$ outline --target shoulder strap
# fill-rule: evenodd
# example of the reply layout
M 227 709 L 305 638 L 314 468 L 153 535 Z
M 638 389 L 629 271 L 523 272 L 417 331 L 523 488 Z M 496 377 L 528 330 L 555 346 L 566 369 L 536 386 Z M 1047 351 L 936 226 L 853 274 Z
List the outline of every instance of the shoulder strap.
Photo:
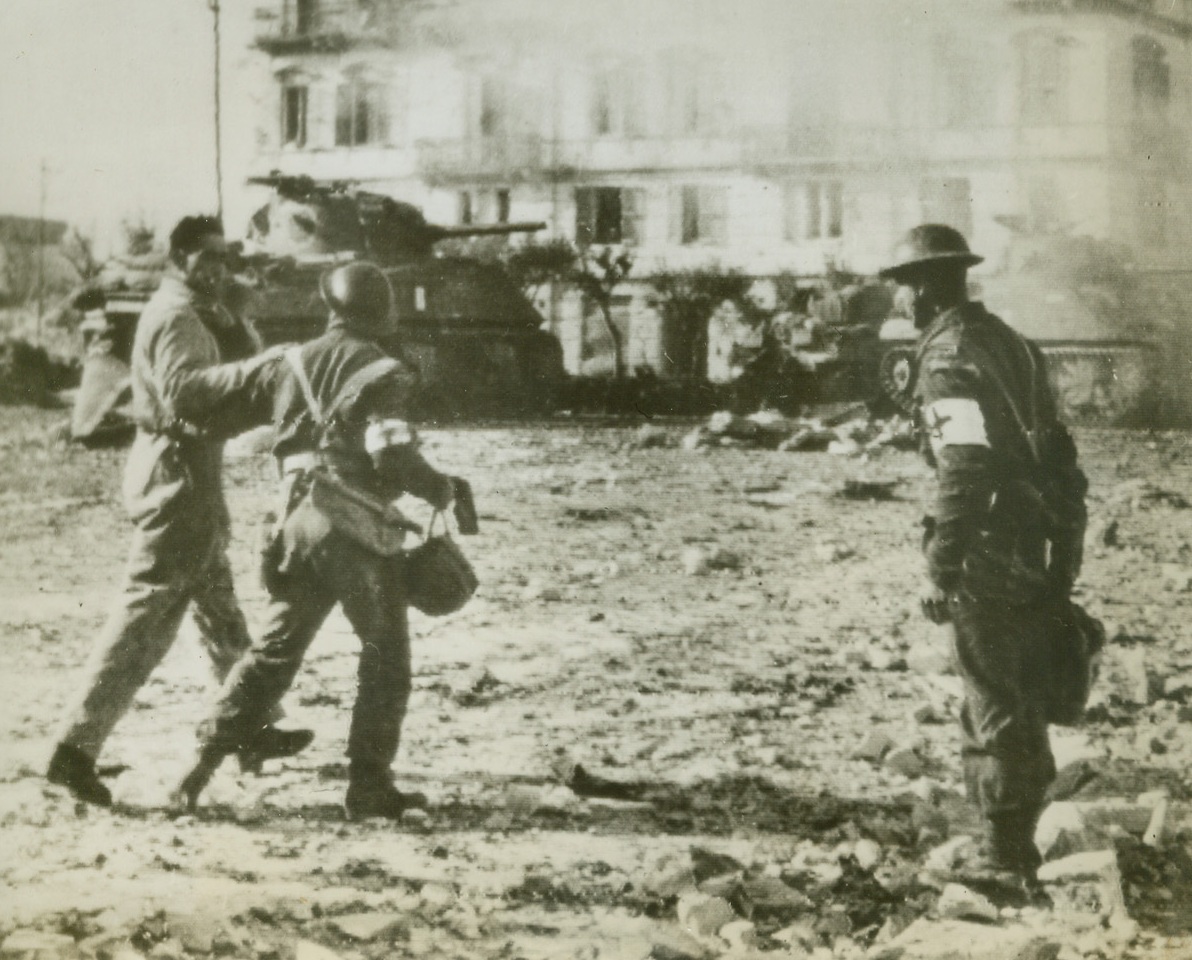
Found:
M 1036 465 L 1042 463 L 1038 444 L 1038 424 L 1036 392 L 1038 388 L 1037 378 L 1038 369 L 1033 352 L 1025 338 L 1015 331 L 1009 330 L 1026 356 L 1029 367 L 1029 376 L 1030 422 L 1028 423 L 1005 382 L 992 368 L 986 372 L 990 380 L 998 387 L 1020 430 Z
M 325 409 L 320 405 L 315 395 L 302 359 L 300 347 L 293 347 L 285 351 L 285 357 L 296 377 L 312 416 L 319 428 L 324 429 L 338 411 L 370 384 L 400 367 L 397 361 L 389 357 L 380 357 L 361 368 L 347 378 Z

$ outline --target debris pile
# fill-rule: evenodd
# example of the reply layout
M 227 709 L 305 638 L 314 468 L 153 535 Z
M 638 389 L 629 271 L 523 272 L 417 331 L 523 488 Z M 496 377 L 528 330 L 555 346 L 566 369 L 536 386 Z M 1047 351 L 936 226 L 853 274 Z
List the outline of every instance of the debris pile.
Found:
M 899 417 L 883 420 L 870 417 L 863 406 L 851 406 L 833 416 L 788 418 L 772 411 L 763 411 L 743 417 L 724 411 L 713 414 L 706 423 L 691 431 L 682 439 L 682 448 L 692 450 L 713 447 L 739 447 L 769 449 L 787 452 L 825 452 L 845 456 L 862 455 L 880 447 L 888 446 L 911 450 L 915 445 L 914 427 L 906 418 Z

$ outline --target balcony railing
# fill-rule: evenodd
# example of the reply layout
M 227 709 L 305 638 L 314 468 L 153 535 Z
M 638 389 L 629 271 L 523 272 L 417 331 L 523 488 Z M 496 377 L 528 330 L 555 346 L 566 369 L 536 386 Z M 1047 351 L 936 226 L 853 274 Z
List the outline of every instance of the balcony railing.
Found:
M 255 11 L 255 44 L 270 54 L 298 53 L 312 51 L 340 51 L 366 41 L 380 42 L 387 37 L 390 25 L 383 9 L 364 7 L 353 0 L 301 0 L 275 0 L 268 4 L 258 6 Z
M 417 160 L 420 173 L 431 185 L 470 181 L 498 180 L 511 183 L 540 179 L 552 172 L 555 166 L 551 156 L 551 142 L 534 137 L 479 137 L 471 138 L 420 141 L 417 145 Z

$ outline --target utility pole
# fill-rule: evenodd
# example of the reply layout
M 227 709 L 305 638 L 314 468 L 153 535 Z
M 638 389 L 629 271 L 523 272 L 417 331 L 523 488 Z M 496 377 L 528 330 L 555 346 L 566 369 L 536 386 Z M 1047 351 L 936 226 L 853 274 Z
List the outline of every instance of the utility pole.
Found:
M 213 16 L 214 52 L 214 107 L 215 169 L 217 204 L 217 214 L 222 220 L 223 212 L 221 109 L 221 93 L 220 0 L 206 0 Z
M 36 339 L 39 344 L 42 339 L 42 324 L 44 312 L 45 274 L 45 224 L 48 168 L 44 157 L 40 164 L 40 183 L 37 231 L 38 262 L 37 289 Z

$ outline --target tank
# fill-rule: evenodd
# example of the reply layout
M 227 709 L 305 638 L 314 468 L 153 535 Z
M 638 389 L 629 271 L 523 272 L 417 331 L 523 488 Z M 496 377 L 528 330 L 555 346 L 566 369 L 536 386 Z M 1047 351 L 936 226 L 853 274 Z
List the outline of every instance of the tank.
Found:
M 1063 416 L 1071 422 L 1106 424 L 1150 423 L 1164 412 L 1164 399 L 1156 388 L 1162 365 L 1144 282 L 1130 265 L 1128 251 L 1104 241 L 1017 229 L 998 270 L 973 282 L 973 295 L 1020 332 L 1037 342 L 1047 359 L 1049 375 Z M 783 367 L 785 379 L 802 379 L 800 390 L 784 389 L 786 396 L 808 397 L 816 401 L 865 401 L 878 414 L 909 409 L 909 393 L 917 332 L 888 285 L 875 281 L 859 281 L 814 297 L 802 328 L 804 336 L 786 347 L 792 362 Z
M 552 411 L 565 381 L 561 346 L 554 336 L 540 329 L 544 321 L 500 267 L 468 257 L 437 255 L 435 246 L 447 239 L 530 232 L 545 228 L 541 223 L 447 226 L 428 223 L 418 208 L 348 182 L 273 175 L 248 181 L 273 188 L 271 200 L 251 217 L 245 241 L 234 244 L 232 306 L 252 322 L 266 344 L 308 341 L 324 331 L 328 313 L 318 293 L 318 279 L 327 268 L 349 260 L 365 259 L 380 265 L 393 284 L 400 332 L 383 346 L 414 365 L 420 374 L 419 412 L 427 418 L 535 414 Z M 164 256 L 115 257 L 98 279 L 76 295 L 76 306 L 85 311 L 83 380 L 72 412 L 71 435 L 82 442 L 95 442 L 127 427 L 128 364 L 135 323 L 165 270 Z
M 380 265 L 392 283 L 399 333 L 383 346 L 415 365 L 421 377 L 420 410 L 427 417 L 535 414 L 552 410 L 565 380 L 561 346 L 554 336 L 540 329 L 545 321 L 499 266 L 468 257 L 436 254 L 435 246 L 447 239 L 538 231 L 545 223 L 446 226 L 428 223 L 418 208 L 349 183 L 317 181 L 302 177 L 270 176 L 249 181 L 274 188 L 270 202 L 253 216 L 243 250 L 243 271 L 254 291 L 245 310 L 266 343 L 306 340 L 322 331 L 328 313 L 318 294 L 318 278 L 329 265 L 360 257 Z

